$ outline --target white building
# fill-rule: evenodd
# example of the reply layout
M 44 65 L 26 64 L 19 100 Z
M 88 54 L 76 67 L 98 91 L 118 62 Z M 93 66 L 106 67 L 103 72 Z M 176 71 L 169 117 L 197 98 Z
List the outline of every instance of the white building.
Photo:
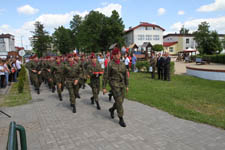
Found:
M 127 47 L 128 47 L 133 44 L 135 44 L 140 48 L 143 44 L 145 42 L 150 42 L 152 45 L 159 44 L 163 45 L 163 32 L 166 30 L 161 27 L 157 25 L 148 23 L 146 22 L 141 22 L 138 26 L 131 28 L 130 26 L 129 30 L 125 31 L 125 43 Z
M 13 35 L 9 34 L 0 34 L 0 57 L 6 57 L 8 54 L 8 52 L 15 51 L 15 39 Z

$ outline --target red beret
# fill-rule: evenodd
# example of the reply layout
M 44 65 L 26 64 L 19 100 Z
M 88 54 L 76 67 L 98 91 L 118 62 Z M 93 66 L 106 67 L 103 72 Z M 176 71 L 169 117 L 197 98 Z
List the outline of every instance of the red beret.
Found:
M 92 59 L 96 58 L 95 53 L 92 53 L 90 57 Z
M 112 52 L 112 55 L 116 55 L 120 53 L 120 52 L 119 48 L 114 48 Z

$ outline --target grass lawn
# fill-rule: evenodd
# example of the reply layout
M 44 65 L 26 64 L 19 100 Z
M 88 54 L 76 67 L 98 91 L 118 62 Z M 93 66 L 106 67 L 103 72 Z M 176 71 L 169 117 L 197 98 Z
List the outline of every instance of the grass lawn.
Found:
M 4 100 L 2 104 L 0 106 L 15 106 L 25 104 L 29 102 L 32 98 L 31 97 L 30 91 L 29 84 L 27 76 L 26 75 L 26 79 L 24 83 L 24 89 L 23 93 L 18 93 L 17 87 L 19 82 L 14 83 L 11 88 L 9 92 L 5 97 L 4 95 Z
M 198 122 L 205 123 L 218 127 L 225 129 L 225 82 L 221 81 L 212 81 L 184 75 L 175 75 L 171 77 L 173 81 L 167 82 L 169 81 L 154 80 L 150 79 L 150 74 L 146 73 L 131 73 L 129 81 L 129 92 L 126 96 L 129 100 L 133 100 L 160 109 L 178 117 Z

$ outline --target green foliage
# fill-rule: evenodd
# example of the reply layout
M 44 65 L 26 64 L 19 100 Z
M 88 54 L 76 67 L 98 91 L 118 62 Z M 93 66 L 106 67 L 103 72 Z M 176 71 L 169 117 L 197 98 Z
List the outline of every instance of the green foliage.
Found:
M 124 27 L 122 19 L 116 11 L 113 11 L 111 16 L 109 17 L 108 17 L 101 13 L 97 11 L 92 11 L 80 22 L 81 21 L 77 18 L 72 20 L 71 24 L 71 28 L 73 28 L 77 29 L 75 35 L 77 40 L 77 44 L 76 47 L 83 51 L 87 53 L 92 52 L 100 52 L 107 51 L 110 45 L 114 43 L 118 43 L 119 46 L 122 46 L 124 43 L 124 37 L 123 39 L 124 31 Z M 76 24 L 76 21 L 80 23 Z
M 24 87 L 24 83 L 26 79 L 26 71 L 24 66 L 23 65 L 19 74 L 18 80 L 18 84 L 17 88 L 19 93 L 23 93 Z
M 180 30 L 180 34 L 188 34 L 189 33 L 189 29 L 184 28 L 184 25 Z
M 209 60 L 211 62 L 225 64 L 225 54 L 221 54 L 217 55 L 204 55 L 202 56 L 203 60 Z
M 53 40 L 54 46 L 56 49 L 57 51 L 58 49 L 61 54 L 65 54 L 70 53 L 73 49 L 72 33 L 70 29 L 67 29 L 62 26 L 61 26 L 56 29 L 55 30 L 55 31 L 52 36 Z
M 33 34 L 32 41 L 31 41 L 33 49 L 38 56 L 38 57 L 42 57 L 43 56 L 47 53 L 47 49 L 50 47 L 50 43 L 51 39 L 47 32 L 44 29 L 44 25 L 42 24 L 38 21 L 36 21 L 34 25 L 35 27 L 35 31 L 31 31 Z
M 153 51 L 163 51 L 164 47 L 163 49 L 163 45 L 159 44 L 155 44 L 152 48 Z
M 202 54 L 207 54 L 212 55 L 210 54 L 220 53 L 222 50 L 222 44 L 219 39 L 218 33 L 215 31 L 209 31 L 209 27 L 210 27 L 208 23 L 207 22 L 203 22 L 198 26 L 198 30 L 195 32 L 194 33 L 195 40 L 198 46 L 199 47 L 197 47 L 201 55 Z
M 73 16 L 73 18 L 70 22 L 70 27 L 72 34 L 72 43 L 73 49 L 78 48 L 76 49 L 80 49 L 79 41 L 78 36 L 80 26 L 82 22 L 82 17 L 78 15 L 74 15 L 76 16 Z

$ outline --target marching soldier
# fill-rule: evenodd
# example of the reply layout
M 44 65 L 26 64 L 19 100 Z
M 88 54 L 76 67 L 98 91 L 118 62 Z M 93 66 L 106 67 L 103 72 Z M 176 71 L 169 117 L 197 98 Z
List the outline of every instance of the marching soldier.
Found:
M 80 69 L 78 65 L 74 63 L 73 57 L 71 56 L 69 56 L 68 61 L 64 66 L 63 69 L 64 77 L 65 75 L 66 86 L 68 90 L 71 104 L 71 106 L 73 109 L 72 113 L 76 113 L 76 87 L 78 84 L 79 77 L 80 71 Z
M 81 78 L 82 84 L 82 88 L 85 89 L 85 84 L 87 80 L 87 71 L 86 73 L 88 63 L 87 62 L 86 57 L 85 59 L 85 55 L 82 55 L 81 58 L 81 62 L 82 74 Z
M 115 102 L 111 108 L 109 110 L 111 117 L 112 118 L 114 118 L 114 111 L 117 110 L 117 113 L 119 118 L 119 122 L 120 126 L 125 127 L 126 127 L 126 125 L 123 118 L 124 113 L 123 104 L 124 99 L 125 95 L 125 89 L 128 93 L 128 75 L 126 67 L 124 63 L 120 61 L 121 54 L 119 49 L 115 47 L 112 53 L 113 55 L 113 61 L 110 61 L 107 68 L 103 82 L 103 93 L 105 93 L 107 92 L 106 87 L 108 81 L 111 88 Z
M 52 65 L 52 69 L 54 81 L 55 82 L 57 87 L 57 91 L 60 101 L 62 101 L 62 94 L 61 94 L 63 89 L 64 83 L 63 70 L 64 66 L 62 62 L 61 64 L 61 59 L 62 58 L 58 57 L 57 56 L 55 64 Z
M 99 100 L 98 96 L 100 91 L 100 77 L 103 73 L 103 71 L 99 62 L 97 62 L 97 59 L 94 53 L 91 56 L 91 61 L 88 67 L 88 75 L 90 78 L 90 85 L 92 89 L 93 96 L 91 98 L 91 103 L 94 104 L 94 101 L 96 103 L 97 107 L 98 110 L 102 109 L 101 108 L 99 104 Z

